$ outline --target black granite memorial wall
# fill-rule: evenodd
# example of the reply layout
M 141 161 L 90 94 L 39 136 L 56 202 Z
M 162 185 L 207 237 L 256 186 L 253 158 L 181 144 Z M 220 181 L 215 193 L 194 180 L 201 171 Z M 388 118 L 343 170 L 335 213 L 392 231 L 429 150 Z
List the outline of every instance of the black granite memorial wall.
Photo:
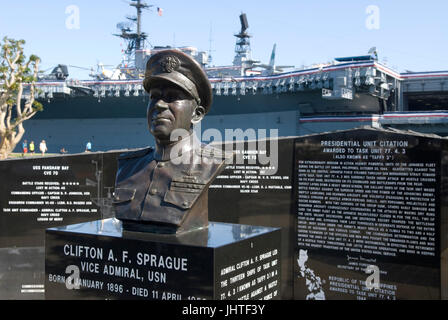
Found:
M 45 230 L 50 227 L 71 224 L 86 221 L 90 221 L 113 216 L 111 209 L 111 199 L 115 178 L 117 153 L 111 152 L 104 153 L 88 153 L 76 155 L 68 155 L 26 158 L 0 161 L 0 272 L 2 281 L 0 281 L 0 299 L 36 299 L 43 298 L 44 286 L 44 248 Z
M 294 291 L 294 299 L 447 299 L 447 183 L 447 140 L 428 135 L 370 128 L 364 128 L 302 137 L 296 140 L 295 154 L 296 236 Z
M 293 264 L 291 258 L 294 254 L 295 242 L 294 214 L 291 213 L 295 208 L 294 195 L 292 191 L 294 147 L 294 137 L 286 138 L 270 139 L 254 141 L 234 142 L 230 149 L 237 151 L 234 164 L 228 166 L 215 180 L 209 188 L 209 220 L 215 221 L 253 225 L 257 225 L 282 228 L 282 299 L 293 299 Z
M 240 149 L 240 163 L 231 164 L 211 185 L 209 193 L 209 220 L 222 222 L 275 227 L 282 227 L 281 257 L 282 277 L 282 299 L 324 298 L 329 299 L 437 299 L 446 297 L 447 276 L 446 257 L 446 155 L 445 140 L 413 133 L 382 131 L 371 129 L 358 129 L 353 131 L 330 133 L 323 135 L 278 139 L 278 157 L 273 175 L 265 175 L 265 170 L 273 169 L 260 162 L 259 154 L 270 154 L 270 140 L 259 145 L 234 143 L 233 150 Z M 11 183 L 0 185 L 0 249 L 2 257 L 0 264 L 3 280 L 0 290 L 0 298 L 43 298 L 44 228 L 81 222 L 111 216 L 108 192 L 113 192 L 117 155 L 121 152 L 109 152 L 34 159 L 0 161 L 1 178 Z M 366 287 L 366 280 L 372 281 L 370 287 L 375 286 L 375 271 L 379 271 L 380 289 Z M 98 197 L 103 207 L 102 213 L 98 204 Z M 365 273 L 370 265 L 373 273 Z

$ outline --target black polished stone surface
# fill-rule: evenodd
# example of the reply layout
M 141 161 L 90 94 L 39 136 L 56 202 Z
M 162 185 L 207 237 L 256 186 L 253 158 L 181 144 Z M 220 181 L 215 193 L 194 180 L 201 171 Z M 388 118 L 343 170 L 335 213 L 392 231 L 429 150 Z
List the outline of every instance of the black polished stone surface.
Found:
M 44 295 L 44 247 L 17 247 L 15 248 L 0 248 L 0 300 L 25 300 L 43 299 Z
M 45 229 L 55 226 L 64 225 L 112 217 L 112 194 L 117 166 L 116 159 L 119 152 L 97 153 L 86 153 L 75 155 L 67 155 L 6 160 L 0 161 L 0 171 L 2 179 L 0 186 L 0 248 L 44 246 Z
M 236 299 L 240 298 L 255 299 L 276 299 L 280 297 L 280 229 L 274 228 L 211 222 L 208 228 L 179 235 L 160 235 L 123 231 L 122 224 L 118 219 L 108 219 L 48 229 L 46 233 L 45 288 L 46 299 L 153 299 L 158 300 L 213 299 Z M 67 284 L 77 284 L 72 281 L 73 271 L 66 272 L 66 268 L 71 265 L 79 269 L 79 289 L 67 289 Z
M 363 128 L 352 130 L 307 136 L 297 139 L 295 148 L 296 246 L 294 261 L 295 268 L 294 299 L 356 299 L 360 300 L 379 299 L 446 299 L 448 286 L 447 243 L 447 140 L 433 136 L 395 130 Z M 370 282 L 372 273 L 365 270 L 370 266 L 377 267 L 378 281 Z M 372 283 L 378 283 L 379 287 L 370 288 Z
M 209 220 L 231 223 L 257 225 L 282 228 L 282 299 L 293 299 L 293 259 L 296 240 L 295 233 L 295 204 L 292 188 L 293 184 L 294 156 L 294 145 L 295 137 L 283 137 L 276 139 L 258 140 L 256 145 L 251 145 L 247 142 L 234 142 L 232 146 L 233 150 L 256 151 L 266 151 L 269 156 L 271 153 L 271 145 L 276 141 L 278 145 L 278 149 L 272 152 L 278 152 L 278 163 L 275 165 L 277 172 L 270 176 L 263 176 L 259 173 L 265 165 L 260 163 L 260 159 L 258 155 L 244 159 L 242 153 L 237 153 L 236 160 L 243 160 L 241 164 L 237 164 L 227 167 L 221 175 L 216 178 L 209 190 Z
M 113 217 L 111 202 L 111 195 L 115 178 L 117 153 L 113 152 L 97 153 L 66 155 L 5 160 L 0 161 L 0 174 L 1 178 L 0 191 L 0 299 L 44 299 L 44 248 L 45 230 L 49 227 L 76 223 L 104 218 Z

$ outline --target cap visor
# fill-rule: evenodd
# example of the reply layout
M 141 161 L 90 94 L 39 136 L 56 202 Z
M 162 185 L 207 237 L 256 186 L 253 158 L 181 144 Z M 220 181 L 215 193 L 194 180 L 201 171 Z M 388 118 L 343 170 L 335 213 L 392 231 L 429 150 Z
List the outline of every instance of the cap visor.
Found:
M 191 93 L 192 92 L 189 92 L 188 88 L 179 81 L 171 76 L 170 77 L 170 73 L 165 73 L 167 74 L 159 74 L 155 76 L 152 76 L 150 80 L 147 82 L 149 87 L 148 89 L 150 90 L 152 86 L 158 83 L 164 83 L 168 82 L 175 85 L 191 96 L 194 100 L 194 98 Z

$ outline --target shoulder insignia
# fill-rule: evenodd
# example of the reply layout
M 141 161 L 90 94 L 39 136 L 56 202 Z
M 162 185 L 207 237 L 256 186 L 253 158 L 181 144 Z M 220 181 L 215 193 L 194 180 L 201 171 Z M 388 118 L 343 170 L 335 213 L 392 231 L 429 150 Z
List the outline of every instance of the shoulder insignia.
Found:
M 146 147 L 148 148 L 145 148 L 137 150 L 124 153 L 120 154 L 118 158 L 119 160 L 126 159 L 142 157 L 154 151 L 154 148 L 150 147 Z

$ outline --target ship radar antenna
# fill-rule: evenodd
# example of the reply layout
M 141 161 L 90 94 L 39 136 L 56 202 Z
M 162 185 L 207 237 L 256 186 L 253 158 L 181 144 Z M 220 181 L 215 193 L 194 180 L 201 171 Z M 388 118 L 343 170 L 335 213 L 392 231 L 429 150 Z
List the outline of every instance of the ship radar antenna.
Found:
M 240 32 L 234 35 L 237 39 L 235 49 L 235 56 L 233 64 L 242 67 L 242 71 L 251 67 L 253 63 L 251 58 L 250 35 L 246 31 L 249 27 L 247 17 L 245 13 L 241 13 L 240 18 L 241 28 Z

